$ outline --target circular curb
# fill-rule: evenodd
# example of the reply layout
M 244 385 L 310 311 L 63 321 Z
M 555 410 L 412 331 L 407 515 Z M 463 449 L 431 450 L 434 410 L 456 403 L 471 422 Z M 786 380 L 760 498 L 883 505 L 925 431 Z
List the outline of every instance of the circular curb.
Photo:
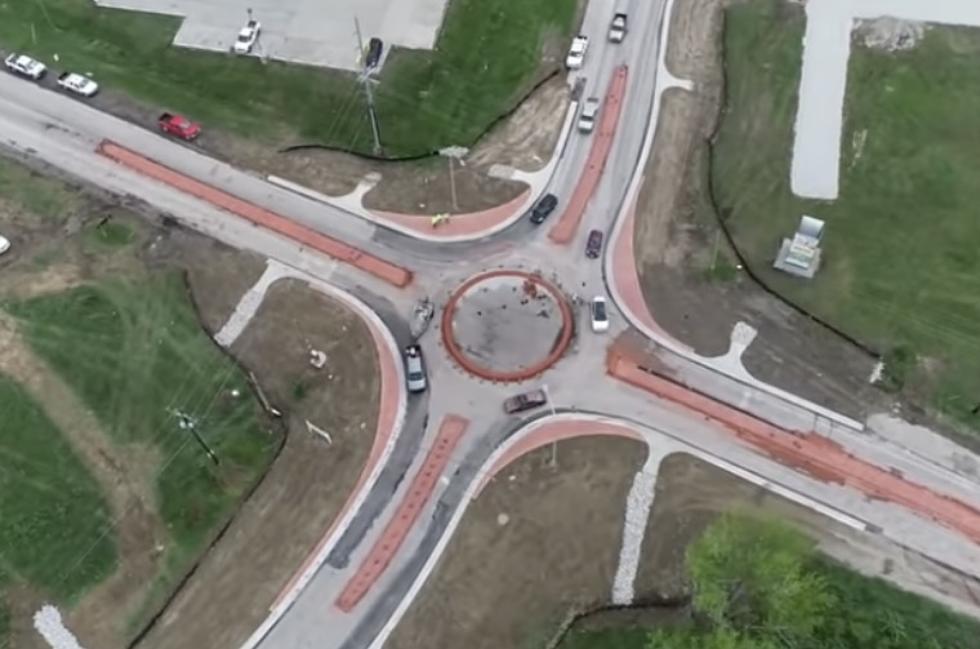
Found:
M 453 292 L 443 310 L 441 321 L 441 333 L 444 345 L 452 358 L 466 371 L 482 379 L 499 382 L 519 382 L 532 378 L 548 369 L 562 357 L 570 344 L 574 331 L 574 319 L 570 305 L 561 292 L 555 285 L 534 274 L 518 270 L 501 269 L 479 273 L 471 277 Z M 455 340 L 453 318 L 459 300 L 474 286 L 488 279 L 505 276 L 513 277 L 526 281 L 530 281 L 547 291 L 559 306 L 562 319 L 562 328 L 556 344 L 545 358 L 529 367 L 513 371 L 499 371 L 488 368 L 474 362 L 466 355 Z

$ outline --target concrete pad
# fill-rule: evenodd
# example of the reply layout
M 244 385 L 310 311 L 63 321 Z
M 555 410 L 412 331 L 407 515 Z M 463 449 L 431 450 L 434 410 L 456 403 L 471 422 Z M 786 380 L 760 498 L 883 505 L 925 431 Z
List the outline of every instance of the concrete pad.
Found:
M 361 56 L 355 31 L 355 17 L 359 20 L 364 44 L 372 37 L 382 38 L 386 51 L 392 46 L 432 50 L 442 22 L 447 0 L 288 0 L 281 2 L 271 0 L 95 0 L 97 5 L 103 7 L 178 16 L 185 18 L 173 41 L 177 46 L 229 53 L 238 33 L 248 19 L 250 8 L 253 18 L 261 23 L 262 31 L 252 55 L 281 61 L 355 71 L 361 68 Z

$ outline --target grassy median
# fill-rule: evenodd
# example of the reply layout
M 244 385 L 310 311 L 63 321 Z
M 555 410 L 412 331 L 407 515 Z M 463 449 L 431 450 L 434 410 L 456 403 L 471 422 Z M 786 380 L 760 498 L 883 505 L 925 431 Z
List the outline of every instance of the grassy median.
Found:
M 881 350 L 888 361 L 885 384 L 923 405 L 935 407 L 977 428 L 976 416 L 971 412 L 980 400 L 980 220 L 975 214 L 980 194 L 974 171 L 980 167 L 980 137 L 972 125 L 980 105 L 980 31 L 932 26 L 913 50 L 892 53 L 856 45 L 850 59 L 841 163 L 841 192 L 838 201 L 803 201 L 790 194 L 789 169 L 802 51 L 803 9 L 778 0 L 757 0 L 728 10 L 725 34 L 726 107 L 713 153 L 712 184 L 719 207 L 743 253 L 771 286 L 830 322 Z M 770 269 L 779 240 L 793 232 L 802 213 L 827 220 L 824 265 L 814 281 L 798 280 Z
M 0 6 L 0 46 L 26 51 L 50 62 L 56 52 L 64 66 L 92 74 L 106 86 L 125 91 L 142 100 L 184 112 L 205 122 L 249 136 L 291 143 L 299 139 L 370 152 L 372 141 L 361 92 L 350 74 L 225 55 L 186 50 L 170 46 L 180 21 L 169 17 L 95 8 L 89 0 L 8 0 Z M 578 0 L 451 0 L 434 52 L 395 49 L 385 66 L 376 95 L 386 155 L 393 156 L 420 154 L 448 145 L 470 145 L 494 119 L 509 111 L 535 82 L 559 66 L 575 19 Z

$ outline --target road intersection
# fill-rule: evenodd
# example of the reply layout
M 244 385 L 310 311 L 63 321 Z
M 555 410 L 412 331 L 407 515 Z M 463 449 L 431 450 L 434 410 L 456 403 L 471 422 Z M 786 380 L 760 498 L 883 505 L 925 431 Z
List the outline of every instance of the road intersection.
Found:
M 534 434 L 549 439 L 586 434 L 628 434 L 646 442 L 654 459 L 679 450 L 701 456 L 854 527 L 889 539 L 971 576 L 980 576 L 980 512 L 974 506 L 980 486 L 936 459 L 870 435 L 862 423 L 755 379 L 741 366 L 740 355 L 755 333 L 737 328 L 730 355 L 707 360 L 660 332 L 636 288 L 632 254 L 633 211 L 646 160 L 654 143 L 660 96 L 667 88 L 688 86 L 670 75 L 662 58 L 672 0 L 632 4 L 630 36 L 620 45 L 603 38 L 613 4 L 608 0 L 592 0 L 581 30 L 593 36 L 593 48 L 583 70 L 586 96 L 602 96 L 622 82 L 622 107 L 606 158 L 596 168 L 592 138 L 566 132 L 550 177 L 538 177 L 528 200 L 547 190 L 566 200 L 593 174 L 595 190 L 581 195 L 581 216 L 536 228 L 523 220 L 451 240 L 435 241 L 358 216 L 267 181 L 72 100 L 9 77 L 0 77 L 0 129 L 3 145 L 58 168 L 81 181 L 171 216 L 175 221 L 236 247 L 258 252 L 314 284 L 345 293 L 374 314 L 381 365 L 400 392 L 381 398 L 379 421 L 391 421 L 382 453 L 374 453 L 346 509 L 243 648 L 380 648 L 434 566 L 470 500 L 487 479 Z M 397 353 L 410 339 L 406 319 L 418 298 L 430 295 L 439 306 L 473 276 L 500 269 L 538 274 L 566 294 L 572 303 L 606 293 L 612 298 L 612 327 L 606 335 L 590 335 L 585 310 L 575 311 L 577 333 L 567 351 L 533 379 L 518 384 L 491 382 L 462 370 L 433 331 L 419 340 L 429 364 L 430 391 L 425 397 L 405 395 Z M 503 416 L 500 403 L 514 392 L 545 385 L 555 410 L 526 419 Z M 817 465 L 828 457 L 858 461 L 862 475 L 830 476 Z M 595 228 L 607 234 L 603 260 L 584 259 L 585 235 Z M 677 392 L 652 389 L 642 377 L 652 367 L 668 375 Z M 790 461 L 778 452 L 775 437 L 796 435 L 801 455 Z M 372 270 L 380 264 L 406 269 L 412 274 L 401 283 Z M 294 228 L 325 236 L 341 247 L 326 249 Z M 467 422 L 447 446 L 445 422 Z M 104 154 L 115 143 L 131 153 L 127 159 Z M 147 163 L 169 170 L 166 177 L 148 172 Z M 621 583 L 617 597 L 631 590 Z M 436 465 L 431 456 L 444 449 Z

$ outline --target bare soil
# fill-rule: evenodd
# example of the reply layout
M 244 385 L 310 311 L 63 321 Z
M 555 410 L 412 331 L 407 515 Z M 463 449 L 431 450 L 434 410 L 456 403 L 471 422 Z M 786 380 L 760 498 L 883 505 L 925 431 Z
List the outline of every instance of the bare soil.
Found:
M 821 552 L 861 573 L 886 579 L 905 589 L 942 601 L 955 608 L 976 612 L 980 584 L 879 536 L 854 530 L 737 477 L 707 462 L 686 454 L 673 454 L 664 459 L 660 467 L 653 510 L 647 526 L 636 584 L 637 600 L 684 599 L 690 595 L 690 585 L 684 565 L 685 550 L 721 514 L 736 511 L 741 514 L 763 518 L 776 518 L 789 523 L 816 541 Z
M 386 649 L 417 649 L 421 647 L 519 648 L 542 647 L 568 613 L 608 601 L 618 560 L 626 499 L 634 475 L 646 458 L 646 446 L 636 441 L 611 438 L 584 438 L 560 442 L 557 447 L 558 468 L 550 467 L 551 449 L 547 447 L 525 456 L 503 470 L 472 504 L 423 590 L 386 644 Z
M 284 448 L 263 481 L 237 515 L 235 521 L 138 647 L 145 649 L 201 647 L 236 649 L 266 617 L 269 607 L 341 509 L 362 468 L 375 435 L 376 405 L 380 388 L 372 340 L 365 324 L 344 306 L 296 280 L 284 280 L 272 286 L 258 312 L 231 350 L 256 377 L 270 401 L 283 412 L 289 428 Z M 319 371 L 309 366 L 309 349 L 319 349 L 327 354 L 327 366 Z M 330 445 L 307 430 L 306 420 L 331 434 Z
M 695 81 L 695 91 L 673 90 L 665 96 L 654 150 L 638 202 L 635 246 L 640 280 L 648 306 L 660 326 L 705 356 L 726 353 L 733 325 L 743 320 L 760 332 L 743 357 L 746 368 L 756 377 L 856 417 L 888 407 L 890 400 L 867 382 L 876 360 L 763 290 L 738 268 L 735 255 L 725 242 L 709 199 L 709 147 L 721 106 L 723 91 L 721 39 L 723 10 L 730 0 L 693 0 L 675 5 L 667 62 L 674 74 Z

